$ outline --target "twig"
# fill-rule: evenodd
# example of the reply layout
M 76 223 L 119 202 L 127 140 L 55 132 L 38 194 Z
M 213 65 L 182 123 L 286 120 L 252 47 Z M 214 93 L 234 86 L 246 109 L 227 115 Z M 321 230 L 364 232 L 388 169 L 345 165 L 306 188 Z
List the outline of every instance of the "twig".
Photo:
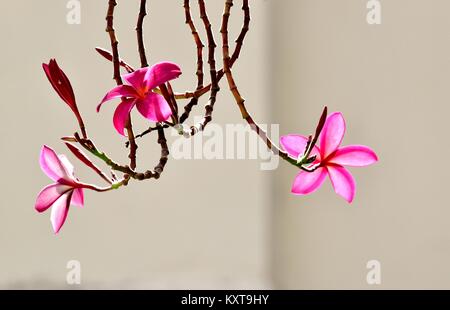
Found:
M 141 63 L 141 67 L 148 67 L 148 65 L 145 47 L 143 36 L 143 25 L 144 19 L 147 14 L 146 9 L 146 0 L 141 0 L 140 6 L 140 10 L 138 18 L 138 20 L 136 28 L 138 43 L 138 49 L 140 57 Z
M 146 130 L 139 134 L 135 136 L 136 139 L 141 138 L 146 135 L 157 130 L 161 127 L 165 129 L 172 127 L 167 124 L 162 124 L 164 125 L 151 126 Z M 127 140 L 126 145 L 127 149 L 129 147 L 129 143 Z
M 204 45 L 202 42 L 191 15 L 189 2 L 191 0 L 184 0 L 185 18 L 185 23 L 189 25 L 191 31 L 197 48 L 197 69 L 196 73 L 198 82 L 197 85 L 197 90 L 202 89 L 203 87 L 203 76 L 204 78 L 203 69 L 203 51 Z
M 106 32 L 108 32 L 110 39 L 112 51 L 114 71 L 113 79 L 117 80 L 116 81 L 117 85 L 121 85 L 123 84 L 120 73 L 120 60 L 118 49 L 118 41 L 115 34 L 115 30 L 113 26 L 114 24 L 114 9 L 117 4 L 115 0 L 108 0 L 108 9 L 106 18 L 107 24 Z
M 228 34 L 228 24 L 231 8 L 233 5 L 233 0 L 225 0 L 225 7 L 222 20 L 222 26 L 221 30 L 222 38 L 223 66 L 225 75 L 226 75 L 229 87 L 240 110 L 242 116 L 250 126 L 252 130 L 254 130 L 265 143 L 269 150 L 271 150 L 274 154 L 279 156 L 290 163 L 306 171 L 310 172 L 314 170 L 302 166 L 305 163 L 297 163 L 296 159 L 290 157 L 288 153 L 282 150 L 271 141 L 267 134 L 253 119 L 246 108 L 245 101 L 241 95 L 235 82 L 232 73 L 230 64 L 231 62 L 231 58 L 229 53 Z M 248 0 L 243 0 L 244 4 L 243 7 L 246 11 L 246 19 L 250 21 L 250 14 L 248 4 Z M 317 169 L 316 167 L 312 169 Z
M 91 140 L 81 138 L 78 133 L 73 134 L 75 139 L 82 147 L 93 155 L 100 159 L 113 170 L 118 171 L 124 173 L 124 177 L 127 181 L 123 185 L 127 185 L 130 178 L 138 180 L 144 180 L 153 178 L 158 179 L 161 175 L 168 160 L 169 151 L 164 131 L 165 126 L 161 125 L 157 125 L 157 128 L 153 129 L 158 131 L 158 142 L 161 147 L 161 156 L 158 165 L 154 168 L 154 172 L 149 170 L 143 173 L 134 171 L 129 167 L 118 164 L 108 157 L 105 153 L 98 150 Z
M 221 27 L 222 41 L 223 63 L 224 72 L 227 78 L 229 87 L 241 112 L 243 118 L 246 119 L 250 117 L 245 107 L 244 103 L 245 101 L 242 97 L 236 85 L 231 71 L 229 50 L 228 39 L 228 24 L 231 8 L 233 5 L 233 0 L 225 0 L 225 7 L 222 20 L 222 29 Z
M 103 188 L 95 186 L 95 185 L 83 183 L 81 181 L 80 183 L 83 188 L 92 190 L 98 192 L 107 192 L 112 190 L 117 189 L 122 186 L 126 186 L 128 183 L 129 179 L 128 175 L 121 180 L 115 182 L 108 187 L 103 187 Z
M 102 48 L 98 47 L 96 47 L 95 50 L 102 56 L 106 59 L 110 61 L 113 61 L 113 55 L 108 51 Z M 119 59 L 120 65 L 121 66 L 129 73 L 131 73 L 135 71 L 132 67 L 121 59 Z
M 203 51 L 204 45 L 200 37 L 192 18 L 190 10 L 190 6 L 189 4 L 190 0 L 185 0 L 184 3 L 185 14 L 186 20 L 185 18 L 185 23 L 189 25 L 191 31 L 197 48 L 197 69 L 196 73 L 198 82 L 197 85 L 197 92 L 203 88 L 203 81 L 204 77 L 203 68 Z M 184 107 L 184 111 L 180 118 L 180 123 L 182 123 L 188 118 L 191 111 L 194 106 L 198 104 L 198 98 L 192 97 L 189 103 Z
M 143 173 L 138 173 L 134 176 L 137 180 L 154 179 L 159 179 L 163 171 L 168 160 L 169 152 L 169 150 L 166 139 L 163 126 L 158 126 L 156 130 L 158 131 L 158 144 L 160 144 L 161 148 L 161 155 L 158 163 L 155 167 L 153 171 L 149 170 Z
M 120 60 L 118 48 L 118 41 L 116 37 L 115 32 L 113 25 L 114 17 L 114 9 L 117 4 L 115 0 L 108 0 L 108 8 L 106 20 L 107 20 L 107 26 L 106 30 L 109 34 L 111 45 L 113 58 L 114 74 L 113 78 L 116 80 L 117 85 L 122 85 L 123 83 L 120 74 Z M 138 147 L 135 141 L 131 118 L 131 113 L 125 127 L 127 131 L 128 139 L 130 143 L 130 150 L 129 155 L 130 163 L 130 167 L 133 171 L 136 167 L 136 151 Z
M 192 112 L 193 107 L 197 105 L 199 100 L 197 97 L 192 97 L 188 104 L 185 105 L 183 114 L 180 116 L 180 120 L 179 121 L 181 124 L 185 122 L 189 117 L 191 110 Z M 175 98 L 178 98 L 176 97 L 178 96 L 174 95 Z
M 235 49 L 230 59 L 230 68 L 232 68 L 234 64 L 237 60 L 239 58 L 242 47 L 246 36 L 249 30 L 249 25 L 251 20 L 249 2 L 248 0 L 244 0 L 243 3 L 242 9 L 244 12 L 244 19 L 243 26 L 239 35 L 237 39 L 235 40 L 236 44 Z M 200 89 L 198 89 L 194 92 L 186 92 L 183 94 L 175 94 L 176 99 L 180 99 L 199 98 L 210 90 L 212 84 L 210 84 Z M 224 70 L 222 69 L 218 71 L 217 76 L 219 83 L 224 75 Z
M 243 4 L 242 9 L 244 12 L 244 21 L 243 26 L 240 33 L 238 37 L 235 41 L 236 45 L 235 49 L 231 57 L 230 62 L 230 68 L 232 67 L 235 61 L 239 58 L 243 43 L 247 33 L 249 30 L 249 25 L 251 20 L 250 13 L 249 0 L 243 0 Z
M 167 102 L 170 108 L 172 113 L 171 117 L 174 124 L 177 124 L 178 122 L 178 111 L 177 104 L 173 96 L 173 92 L 172 91 L 172 96 L 169 90 L 165 84 L 163 84 L 159 86 L 159 90 L 160 90 L 162 95 Z
M 104 180 L 111 185 L 112 183 L 111 179 L 86 156 L 79 148 L 72 144 L 68 142 L 65 143 L 69 150 L 82 162 L 88 167 L 90 168 L 96 173 Z
M 154 178 L 158 179 L 162 173 L 166 164 L 168 160 L 169 152 L 169 150 L 165 136 L 164 130 L 161 126 L 158 130 L 158 143 L 160 144 L 161 148 L 161 156 L 158 164 L 154 169 Z
M 242 9 L 244 12 L 244 20 L 242 28 L 240 33 L 237 39 L 235 40 L 236 44 L 235 48 L 230 60 L 230 69 L 239 57 L 243 44 L 244 40 L 249 29 L 249 24 L 251 20 L 250 15 L 250 9 L 248 4 L 248 0 L 244 0 L 243 3 Z M 187 92 L 183 94 L 174 94 L 176 99 L 187 99 L 191 98 L 190 102 L 185 106 L 185 112 L 181 115 L 180 119 L 180 123 L 184 123 L 184 121 L 188 118 L 193 106 L 197 105 L 198 99 L 206 93 L 211 89 L 211 84 L 210 84 L 200 89 L 198 89 L 194 92 Z M 217 80 L 219 83 L 224 75 L 224 70 L 222 69 L 217 72 Z
M 208 48 L 208 63 L 210 68 L 211 90 L 209 99 L 208 103 L 205 107 L 205 115 L 203 121 L 195 126 L 191 126 L 190 133 L 191 136 L 204 129 L 207 124 L 212 120 L 212 115 L 217 95 L 220 89 L 218 83 L 218 79 L 216 67 L 215 54 L 216 43 L 215 42 L 211 24 L 207 15 L 206 8 L 204 0 L 198 0 L 199 7 L 200 13 L 200 17 L 203 22 L 207 36 Z
M 98 150 L 94 143 L 90 140 L 81 138 L 78 133 L 73 134 L 77 143 L 78 142 L 82 147 L 93 155 L 102 160 L 103 162 L 114 170 L 119 171 L 125 174 L 127 174 L 133 177 L 134 171 L 132 170 L 127 166 L 123 166 L 115 162 L 106 155 L 105 153 Z
M 302 158 L 302 160 L 307 160 L 309 157 L 313 149 L 317 142 L 326 121 L 328 111 L 327 106 L 325 106 L 315 131 L 314 137 L 310 136 Z
M 174 92 L 170 82 L 168 80 L 167 84 L 167 88 L 168 94 L 173 105 L 175 110 L 177 119 L 178 119 L 178 105 L 175 96 L 174 97 Z

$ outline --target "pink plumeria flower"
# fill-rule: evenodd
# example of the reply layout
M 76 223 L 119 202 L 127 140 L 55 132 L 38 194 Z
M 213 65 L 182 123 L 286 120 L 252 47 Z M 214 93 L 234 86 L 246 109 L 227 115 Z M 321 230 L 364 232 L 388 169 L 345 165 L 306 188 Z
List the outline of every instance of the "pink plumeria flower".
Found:
M 83 207 L 84 203 L 84 197 L 83 188 L 91 188 L 90 185 L 81 183 L 74 175 L 73 171 L 74 169 L 72 165 L 68 160 L 65 155 L 57 155 L 54 150 L 47 146 L 43 146 L 40 156 L 40 165 L 45 174 L 55 182 L 43 188 L 36 199 L 35 208 L 39 213 L 43 212 L 52 206 L 51 215 L 51 221 L 54 232 L 58 234 L 66 219 L 69 210 L 69 206 L 72 205 Z
M 121 135 L 125 135 L 124 130 L 126 124 L 129 118 L 129 114 L 135 105 L 137 110 L 146 118 L 152 121 L 159 122 L 166 121 L 172 114 L 171 108 L 164 97 L 152 91 L 154 89 L 163 84 L 180 76 L 181 70 L 178 65 L 170 62 L 161 62 L 150 67 L 142 68 L 132 73 L 124 75 L 123 78 L 129 85 L 121 85 L 114 88 L 108 92 L 97 108 L 98 113 L 102 104 L 107 101 L 118 98 L 124 98 L 115 111 L 113 122 L 116 129 Z
M 316 160 L 310 167 L 318 168 L 312 172 L 300 171 L 296 177 L 292 186 L 292 193 L 299 195 L 304 195 L 312 193 L 320 187 L 328 175 L 336 193 L 344 198 L 347 202 L 351 203 L 354 199 L 356 188 L 354 179 L 350 173 L 344 166 L 353 166 L 358 167 L 370 165 L 378 161 L 377 156 L 373 150 L 366 146 L 358 145 L 340 146 L 344 136 L 346 128 L 345 121 L 341 113 L 337 112 L 328 116 L 321 133 L 319 146 L 315 146 L 311 152 L 311 156 L 316 156 Z M 308 138 L 298 135 L 281 136 L 280 143 L 284 149 L 291 157 L 298 158 L 302 157 L 307 144 Z

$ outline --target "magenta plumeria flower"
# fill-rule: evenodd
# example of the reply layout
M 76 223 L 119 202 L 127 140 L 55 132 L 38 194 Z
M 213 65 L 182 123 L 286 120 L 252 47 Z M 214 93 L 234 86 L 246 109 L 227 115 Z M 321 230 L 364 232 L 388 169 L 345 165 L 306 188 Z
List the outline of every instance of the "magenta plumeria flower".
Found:
M 84 203 L 84 196 L 83 189 L 93 187 L 90 185 L 81 183 L 74 175 L 74 168 L 65 155 L 58 155 L 49 146 L 43 146 L 40 156 L 40 165 L 45 174 L 55 182 L 43 188 L 36 199 L 35 208 L 39 213 L 43 212 L 52 206 L 51 215 L 51 221 L 54 232 L 58 233 L 65 221 L 69 210 L 69 206 L 72 205 L 83 207 Z
M 311 156 L 316 156 L 316 159 L 309 168 L 316 169 L 312 172 L 300 171 L 296 177 L 292 187 L 292 193 L 300 195 L 304 195 L 309 194 L 317 190 L 322 184 L 328 175 L 336 193 L 341 196 L 350 203 L 353 201 L 355 195 L 356 187 L 354 179 L 350 173 L 344 166 L 366 166 L 374 163 L 378 160 L 377 156 L 373 150 L 366 146 L 358 145 L 340 146 L 344 136 L 346 128 L 345 121 L 341 113 L 337 112 L 328 116 L 320 136 L 320 140 L 319 147 L 315 146 L 311 152 Z M 300 135 L 281 136 L 280 143 L 284 149 L 291 157 L 298 158 L 302 157 L 309 139 Z
M 98 112 L 102 104 L 107 101 L 118 98 L 123 98 L 121 103 L 117 107 L 113 118 L 113 122 L 116 129 L 121 135 L 124 135 L 124 128 L 129 118 L 129 114 L 135 105 L 137 109 L 145 118 L 157 122 L 166 121 L 172 114 L 171 108 L 164 97 L 152 91 L 154 89 L 163 84 L 180 76 L 181 70 L 178 65 L 170 62 L 161 62 L 150 67 L 142 68 L 132 73 L 123 76 L 123 79 L 130 85 L 120 85 L 108 92 L 97 108 Z

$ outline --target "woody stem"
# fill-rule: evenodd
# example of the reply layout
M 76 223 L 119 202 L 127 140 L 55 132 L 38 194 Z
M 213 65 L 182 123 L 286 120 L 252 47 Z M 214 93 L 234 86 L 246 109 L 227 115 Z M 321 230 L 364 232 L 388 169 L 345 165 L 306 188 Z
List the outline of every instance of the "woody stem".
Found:
M 148 65 L 145 47 L 143 35 L 143 25 L 144 19 L 147 14 L 146 9 L 146 0 L 141 0 L 140 7 L 140 11 L 138 16 L 138 20 L 136 28 L 138 43 L 138 49 L 140 57 L 141 63 L 141 67 L 148 67 Z
M 112 49 L 114 74 L 113 77 L 116 81 L 117 85 L 123 85 L 122 79 L 120 73 L 120 58 L 118 48 L 118 41 L 115 33 L 114 24 L 114 9 L 117 4 L 116 0 L 108 0 L 108 8 L 106 20 L 107 20 L 107 26 L 106 30 L 109 35 Z M 128 138 L 130 145 L 129 157 L 130 161 L 130 167 L 133 171 L 136 167 L 136 151 L 138 147 L 135 141 L 135 139 L 132 125 L 131 114 L 130 114 L 125 127 L 127 131 Z
M 255 122 L 245 106 L 245 101 L 240 92 L 235 82 L 231 69 L 231 59 L 229 51 L 228 32 L 228 25 L 232 5 L 233 7 L 233 0 L 225 0 L 225 6 L 222 19 L 222 25 L 221 29 L 222 39 L 223 67 L 224 73 L 227 79 L 230 91 L 231 91 L 243 118 L 265 143 L 269 150 L 270 150 L 276 155 L 280 156 L 281 158 L 305 171 L 311 172 L 310 169 L 303 167 L 303 163 L 300 164 L 286 152 L 281 150 L 278 146 L 274 144 L 263 129 Z M 250 10 L 248 4 L 248 0 L 243 0 L 243 8 L 245 11 L 246 20 L 250 22 Z

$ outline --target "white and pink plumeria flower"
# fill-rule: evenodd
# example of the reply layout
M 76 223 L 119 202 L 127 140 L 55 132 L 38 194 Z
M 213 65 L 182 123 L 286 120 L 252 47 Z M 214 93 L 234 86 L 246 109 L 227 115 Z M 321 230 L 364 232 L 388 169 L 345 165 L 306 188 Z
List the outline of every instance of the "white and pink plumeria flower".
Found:
M 43 188 L 38 195 L 35 204 L 35 209 L 41 213 L 45 211 L 51 207 L 51 221 L 54 232 L 58 234 L 66 219 L 71 205 L 82 207 L 84 206 L 84 189 L 88 189 L 100 192 L 108 190 L 97 187 L 93 185 L 81 182 L 75 177 L 73 165 L 69 161 L 65 155 L 57 155 L 54 150 L 47 146 L 44 146 L 41 151 L 40 158 L 40 164 L 41 168 L 46 175 L 55 182 Z

